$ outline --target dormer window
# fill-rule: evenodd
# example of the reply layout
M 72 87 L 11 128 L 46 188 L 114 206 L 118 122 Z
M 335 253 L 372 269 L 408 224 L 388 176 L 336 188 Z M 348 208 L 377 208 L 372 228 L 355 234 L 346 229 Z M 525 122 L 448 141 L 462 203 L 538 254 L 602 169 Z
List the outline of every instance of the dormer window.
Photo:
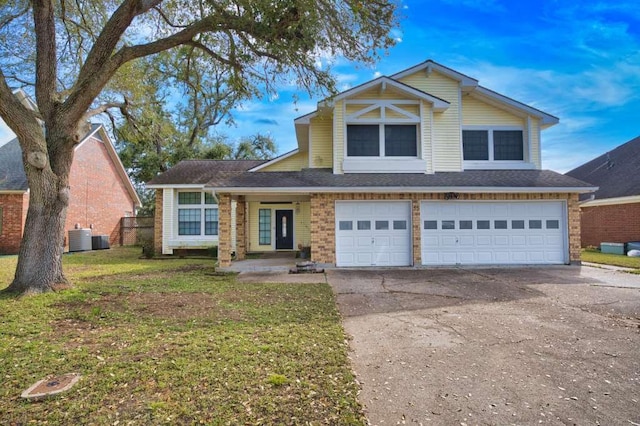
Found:
M 384 124 L 368 125 L 354 124 L 347 125 L 347 157 L 418 157 L 418 125 Z

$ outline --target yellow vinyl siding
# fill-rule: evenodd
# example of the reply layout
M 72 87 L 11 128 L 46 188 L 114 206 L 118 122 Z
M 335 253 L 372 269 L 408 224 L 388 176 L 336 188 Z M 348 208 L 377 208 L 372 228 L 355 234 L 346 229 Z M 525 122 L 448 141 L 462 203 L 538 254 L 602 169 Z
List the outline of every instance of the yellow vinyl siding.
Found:
M 423 114 L 421 122 L 420 132 L 421 138 L 421 157 L 427 161 L 427 173 L 433 173 L 432 143 L 431 132 L 431 104 L 421 100 L 422 115 Z
M 302 169 L 308 167 L 308 152 L 300 152 L 296 154 L 278 161 L 259 170 L 259 172 L 291 171 L 298 171 Z
M 262 204 L 259 202 L 249 202 L 248 227 L 247 227 L 249 234 L 248 252 L 267 252 L 275 250 L 275 216 L 274 214 L 275 210 L 293 210 L 294 214 L 294 251 L 301 247 L 305 247 L 310 245 L 310 202 L 303 202 L 287 204 Z M 259 209 L 271 209 L 271 245 L 259 245 Z
M 433 172 L 462 171 L 462 158 L 459 105 L 459 82 L 436 72 L 431 73 L 428 77 L 424 71 L 420 71 L 400 79 L 401 82 L 449 102 L 450 106 L 447 110 L 441 113 L 434 113 L 433 125 L 434 145 Z
M 386 100 L 403 99 L 407 97 L 406 94 L 393 88 L 388 86 L 385 90 L 381 90 L 380 86 L 376 86 L 376 87 L 360 93 L 353 97 L 349 98 L 350 100 L 367 99 L 379 99 Z
M 344 120 L 344 102 L 341 100 L 335 102 L 334 109 L 333 129 L 334 143 L 333 161 L 334 173 L 339 174 L 343 174 L 342 164 L 344 157 L 345 137 L 346 139 Z
M 525 121 L 521 118 L 507 111 L 486 103 L 468 95 L 463 97 L 462 105 L 463 117 L 463 125 L 479 125 L 502 126 L 525 126 Z
M 316 117 L 311 120 L 311 144 L 310 167 L 315 168 L 333 168 L 333 123 L 331 117 Z
M 532 118 L 529 120 L 530 126 L 528 133 L 530 138 L 529 142 L 530 144 L 531 162 L 534 163 L 537 169 L 542 169 L 541 159 L 540 152 L 541 154 L 540 138 L 540 134 L 541 130 L 540 125 L 540 120 Z

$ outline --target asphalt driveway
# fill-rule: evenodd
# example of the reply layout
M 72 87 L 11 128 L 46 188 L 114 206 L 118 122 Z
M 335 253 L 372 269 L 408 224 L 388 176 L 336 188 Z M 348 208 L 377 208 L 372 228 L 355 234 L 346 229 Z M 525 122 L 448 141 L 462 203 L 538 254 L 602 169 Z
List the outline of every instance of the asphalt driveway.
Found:
M 550 267 L 543 268 L 391 270 L 332 270 L 326 275 L 336 295 L 346 331 L 351 337 L 352 361 L 363 390 L 360 396 L 371 424 L 454 424 L 461 425 L 484 424 L 622 424 L 629 425 L 640 424 L 640 276 L 588 267 Z

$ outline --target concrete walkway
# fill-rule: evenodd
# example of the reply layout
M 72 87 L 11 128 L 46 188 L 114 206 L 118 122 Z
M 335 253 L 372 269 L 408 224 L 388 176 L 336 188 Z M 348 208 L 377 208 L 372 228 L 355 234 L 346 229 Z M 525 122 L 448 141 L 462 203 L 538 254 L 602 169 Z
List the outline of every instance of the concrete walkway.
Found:
M 227 272 L 239 272 L 238 280 L 240 282 L 263 283 L 327 283 L 325 273 L 295 274 L 290 274 L 289 271 L 294 268 L 296 264 L 304 260 L 295 257 L 295 252 L 275 252 L 273 253 L 266 253 L 257 258 L 247 259 L 239 261 L 234 261 L 230 267 L 218 267 L 216 271 Z

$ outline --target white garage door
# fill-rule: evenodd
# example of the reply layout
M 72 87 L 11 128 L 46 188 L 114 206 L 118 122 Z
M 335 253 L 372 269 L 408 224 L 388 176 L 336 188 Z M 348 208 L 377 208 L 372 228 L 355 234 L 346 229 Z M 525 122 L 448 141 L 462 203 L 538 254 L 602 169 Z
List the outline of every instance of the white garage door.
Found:
M 559 201 L 511 202 L 479 202 L 431 201 L 421 203 L 421 257 L 423 265 L 488 264 L 566 264 L 568 254 L 566 229 L 566 203 Z
M 353 201 L 340 201 L 335 204 L 336 254 L 336 266 L 407 266 L 412 264 L 411 245 L 411 201 L 373 201 L 369 202 Z

